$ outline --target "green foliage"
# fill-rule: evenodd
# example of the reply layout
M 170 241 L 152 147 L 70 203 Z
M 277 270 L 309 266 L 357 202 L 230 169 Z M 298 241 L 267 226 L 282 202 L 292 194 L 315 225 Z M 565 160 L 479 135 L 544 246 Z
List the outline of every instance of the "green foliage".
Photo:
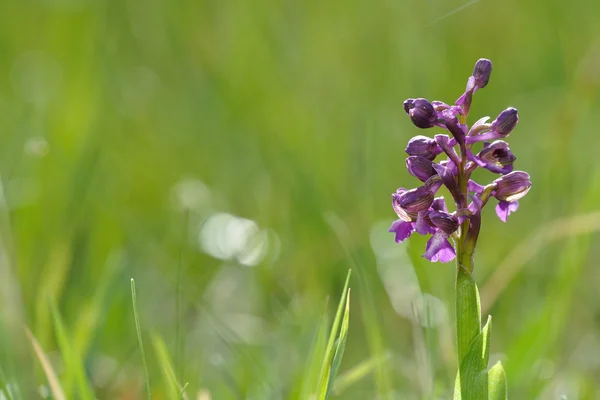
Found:
M 488 368 L 491 327 L 491 317 L 488 317 L 487 323 L 477 336 L 473 340 L 468 351 L 460 363 L 459 371 L 457 377 L 454 396 L 454 400 L 487 400 L 488 396 Z
M 456 312 L 458 361 L 463 360 L 471 349 L 472 344 L 475 339 L 481 332 L 481 310 L 479 294 L 476 284 L 471 274 L 460 268 L 457 273 L 456 294 Z
M 32 400 L 61 386 L 67 398 L 80 398 L 91 391 L 97 399 L 146 398 L 146 376 L 132 307 L 129 277 L 135 277 L 138 287 L 137 312 L 146 346 L 146 360 L 153 398 L 165 398 L 173 392 L 148 331 L 162 338 L 178 380 L 190 399 L 308 399 L 318 386 L 332 321 L 323 317 L 323 298 L 338 295 L 348 268 L 353 269 L 352 312 L 344 355 L 331 396 L 345 400 L 451 398 L 458 363 L 453 329 L 455 272 L 453 265 L 431 264 L 421 259 L 426 239 L 412 236 L 410 260 L 386 231 L 395 217 L 388 196 L 398 187 L 412 188 L 420 183 L 403 169 L 405 143 L 414 135 L 442 133 L 415 130 L 401 107 L 404 98 L 421 96 L 450 102 L 462 91 L 475 60 L 485 56 L 495 63 L 489 87 L 477 92 L 472 115 L 491 115 L 508 105 L 518 107 L 521 119 L 508 141 L 518 158 L 514 167 L 530 172 L 534 187 L 505 225 L 496 219 L 492 203 L 485 211 L 475 260 L 483 314 L 493 314 L 494 332 L 490 353 L 501 356 L 513 399 L 594 399 L 600 396 L 596 355 L 600 340 L 597 253 L 600 168 L 595 163 L 600 142 L 596 127 L 600 105 L 598 70 L 600 2 L 494 1 L 310 1 L 238 0 L 160 1 L 32 0 L 0 2 L 0 321 L 0 397 Z M 211 235 L 218 251 L 210 254 L 199 237 L 208 220 L 221 212 L 253 220 L 269 240 L 262 259 L 249 267 L 235 255 L 215 257 L 230 244 L 226 235 Z M 425 294 L 439 300 L 439 321 L 426 327 L 411 317 L 411 303 Z M 473 329 L 466 326 L 461 354 L 468 352 Z M 22 331 L 26 324 L 39 344 L 36 352 Z M 55 378 L 51 386 L 40 361 L 43 354 Z M 384 263 L 401 273 L 390 278 L 380 272 Z M 326 215 L 336 215 L 339 229 L 333 229 Z M 489 173 L 474 178 L 489 182 Z M 417 345 L 419 332 L 427 339 Z
M 316 392 L 317 400 L 324 400 L 329 398 L 329 394 L 333 387 L 335 378 L 341 362 L 346 345 L 349 325 L 350 301 L 350 290 L 348 286 L 351 274 L 349 270 L 345 283 L 343 292 L 341 297 L 325 351 L 318 386 Z
M 506 375 L 502 364 L 499 360 L 488 372 L 488 400 L 507 400 L 507 384 Z
M 140 320 L 137 309 L 137 299 L 135 285 L 135 280 L 131 277 L 131 293 L 133 309 L 134 317 L 139 349 L 141 356 L 144 369 L 144 377 L 148 399 L 151 399 L 151 395 L 150 380 L 148 370 L 147 362 L 144 348 L 141 327 Z

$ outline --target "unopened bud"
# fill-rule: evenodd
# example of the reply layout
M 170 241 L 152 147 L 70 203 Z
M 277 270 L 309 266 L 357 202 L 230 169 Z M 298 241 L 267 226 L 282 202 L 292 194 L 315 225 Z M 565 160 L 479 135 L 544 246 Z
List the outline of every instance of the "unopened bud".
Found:
M 417 178 L 423 182 L 427 181 L 430 177 L 437 174 L 433 167 L 432 161 L 424 157 L 420 156 L 411 156 L 406 159 L 406 163 L 409 173 Z
M 434 226 L 440 229 L 445 233 L 449 235 L 453 233 L 457 230 L 459 225 L 458 218 L 447 213 L 439 211 L 432 211 L 428 213 L 428 217 Z
M 496 189 L 494 191 L 494 195 L 498 200 L 510 202 L 518 200 L 525 196 L 530 189 L 532 185 L 529 174 L 523 171 L 514 171 L 495 180 Z
M 484 88 L 488 83 L 491 75 L 492 69 L 492 64 L 490 60 L 483 58 L 477 61 L 474 68 L 473 75 L 475 81 L 475 85 L 476 89 Z
M 408 212 L 417 213 L 420 211 L 426 211 L 431 205 L 434 199 L 434 194 L 430 190 L 423 186 L 415 189 L 409 190 L 400 195 L 399 202 L 400 207 Z
M 405 151 L 408 155 L 413 156 L 419 156 L 424 157 L 430 160 L 434 160 L 437 155 L 442 151 L 439 149 L 435 140 L 431 138 L 424 136 L 420 135 L 414 137 L 409 141 Z
M 497 134 L 504 137 L 509 135 L 518 123 L 518 113 L 517 109 L 510 107 L 500 113 L 496 119 L 492 123 L 491 130 Z
M 412 121 L 417 127 L 425 129 L 426 128 L 430 128 L 434 126 L 437 119 L 437 114 L 432 104 L 427 100 L 423 98 L 416 99 L 409 99 L 404 102 L 404 109 L 409 115 Z

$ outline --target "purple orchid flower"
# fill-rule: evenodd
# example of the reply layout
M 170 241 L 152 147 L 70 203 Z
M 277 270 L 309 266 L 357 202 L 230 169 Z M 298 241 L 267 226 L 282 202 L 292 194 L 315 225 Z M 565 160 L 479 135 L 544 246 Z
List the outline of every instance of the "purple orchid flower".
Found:
M 505 223 L 509 215 L 518 209 L 520 199 L 524 197 L 531 188 L 530 176 L 525 172 L 512 170 L 516 159 L 505 140 L 518 124 L 518 111 L 511 107 L 503 111 L 491 123 L 487 123 L 489 117 L 481 118 L 469 128 L 466 123 L 474 93 L 488 85 L 493 64 L 487 59 L 480 59 L 476 63 L 472 74 L 469 78 L 464 92 L 453 105 L 438 101 L 429 101 L 423 98 L 409 99 L 404 102 L 404 108 L 414 125 L 422 129 L 437 127 L 447 130 L 450 135 L 438 134 L 431 138 L 421 135 L 412 137 L 405 150 L 409 157 L 405 160 L 409 173 L 421 181 L 423 185 L 411 190 L 400 188 L 392 196 L 393 207 L 399 219 L 394 221 L 389 231 L 395 234 L 395 241 L 401 243 L 415 232 L 424 235 L 432 235 L 428 241 L 423 257 L 431 261 L 449 262 L 457 257 L 460 264 L 469 267 L 468 257 L 472 258 L 480 227 L 482 210 L 491 198 L 497 199 L 496 214 Z M 501 176 L 488 185 L 482 185 L 471 179 L 471 173 L 479 167 Z M 454 200 L 456 211 L 449 212 L 443 197 L 433 198 L 442 185 L 446 187 Z M 477 152 L 472 148 L 481 142 L 484 146 Z M 439 161 L 434 160 L 443 153 L 448 159 Z M 453 244 L 463 250 L 458 255 Z

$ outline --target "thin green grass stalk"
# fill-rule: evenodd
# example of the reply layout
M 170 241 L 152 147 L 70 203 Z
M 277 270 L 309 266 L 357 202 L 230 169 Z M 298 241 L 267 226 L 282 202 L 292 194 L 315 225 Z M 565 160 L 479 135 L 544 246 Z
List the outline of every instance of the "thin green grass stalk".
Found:
M 305 372 L 302 379 L 302 384 L 298 399 L 307 399 L 314 393 L 314 389 L 318 383 L 320 369 L 325 351 L 327 336 L 327 328 L 328 324 L 327 311 L 327 302 L 324 310 L 323 310 L 317 330 L 311 347 L 310 354 L 306 361 Z
M 139 346 L 142 357 L 142 361 L 144 369 L 144 373 L 146 390 L 148 399 L 151 400 L 151 393 L 150 382 L 147 363 L 144 348 L 139 317 L 137 309 L 137 303 L 135 286 L 135 282 L 133 278 L 131 278 L 131 289 L 133 309 L 135 322 L 138 341 Z
M 83 359 L 81 355 L 77 350 L 76 345 L 73 340 L 54 301 L 50 299 L 50 313 L 53 320 L 55 333 L 65 366 L 65 373 L 64 388 L 67 395 L 70 395 L 76 386 L 78 394 L 78 398 L 85 400 L 91 400 L 95 398 L 94 391 L 87 377 L 83 363 Z
M 328 378 L 327 389 L 325 394 L 325 398 L 328 398 L 334 385 L 334 381 L 340 366 L 345 349 L 349 326 L 350 304 L 350 297 L 351 291 L 348 287 L 345 302 L 345 309 L 342 322 L 338 339 L 336 341 L 336 348 Z
M 167 348 L 162 338 L 157 334 L 152 334 L 151 337 L 155 353 L 161 367 L 164 381 L 167 387 L 168 399 L 175 400 L 182 398 L 182 389 L 176 379 L 174 370 L 168 352 Z
M 184 363 L 183 359 L 185 344 L 185 339 L 183 329 L 183 289 L 182 285 L 184 268 L 183 265 L 183 253 L 188 231 L 189 219 L 189 211 L 187 208 L 185 211 L 182 236 L 179 251 L 179 255 L 177 275 L 176 315 L 176 368 L 178 380 L 184 382 Z
M 342 374 L 336 378 L 333 388 L 333 395 L 339 395 L 356 383 L 375 371 L 380 363 L 386 360 L 381 360 L 376 357 L 371 357 L 355 366 L 343 374 Z M 389 353 L 382 357 L 387 359 L 391 358 Z
M 62 388 L 59 380 L 50 362 L 47 358 L 44 351 L 39 343 L 30 330 L 26 325 L 25 327 L 25 332 L 39 361 L 46 376 L 49 385 L 50 391 L 52 395 L 55 400 L 66 400 L 66 397 Z
M 317 399 L 322 400 L 327 399 L 330 388 L 333 384 L 332 379 L 338 368 L 343 354 L 348 327 L 349 309 L 349 291 L 348 287 L 351 274 L 351 270 L 349 270 L 345 283 L 342 296 L 340 300 L 326 348 L 321 369 L 317 392 Z

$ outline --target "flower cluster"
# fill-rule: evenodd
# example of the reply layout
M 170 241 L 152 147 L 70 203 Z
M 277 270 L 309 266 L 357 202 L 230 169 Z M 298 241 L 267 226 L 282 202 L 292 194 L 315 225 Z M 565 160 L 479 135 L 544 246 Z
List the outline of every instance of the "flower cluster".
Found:
M 409 99 L 404 102 L 404 109 L 416 126 L 423 129 L 438 127 L 449 131 L 450 135 L 438 134 L 432 138 L 420 135 L 412 138 L 406 148 L 406 165 L 410 174 L 423 182 L 422 186 L 412 189 L 399 188 L 392 196 L 393 207 L 399 218 L 392 225 L 389 231 L 395 233 L 395 241 L 401 243 L 414 232 L 424 235 L 433 234 L 426 246 L 424 257 L 431 261 L 448 262 L 455 258 L 456 252 L 449 239 L 454 240 L 457 249 L 472 256 L 480 229 L 481 211 L 491 197 L 497 198 L 496 214 L 505 223 L 509 214 L 517 210 L 519 200 L 529 191 L 531 184 L 529 175 L 522 171 L 513 171 L 513 164 L 516 158 L 504 140 L 514 129 L 518 121 L 517 109 L 511 107 L 501 112 L 493 121 L 488 123 L 489 117 L 481 118 L 470 127 L 466 125 L 473 94 L 487 85 L 491 74 L 492 64 L 488 59 L 479 59 L 476 64 L 472 75 L 468 80 L 465 92 L 451 105 L 438 101 L 430 102 L 423 98 Z M 469 178 L 476 168 L 483 168 L 501 176 L 490 184 L 483 186 Z M 454 200 L 456 210 L 450 213 L 443 197 L 434 197 L 442 185 L 446 187 Z M 443 153 L 448 158 L 437 162 L 435 158 Z M 481 141 L 482 147 L 477 153 L 474 149 Z

